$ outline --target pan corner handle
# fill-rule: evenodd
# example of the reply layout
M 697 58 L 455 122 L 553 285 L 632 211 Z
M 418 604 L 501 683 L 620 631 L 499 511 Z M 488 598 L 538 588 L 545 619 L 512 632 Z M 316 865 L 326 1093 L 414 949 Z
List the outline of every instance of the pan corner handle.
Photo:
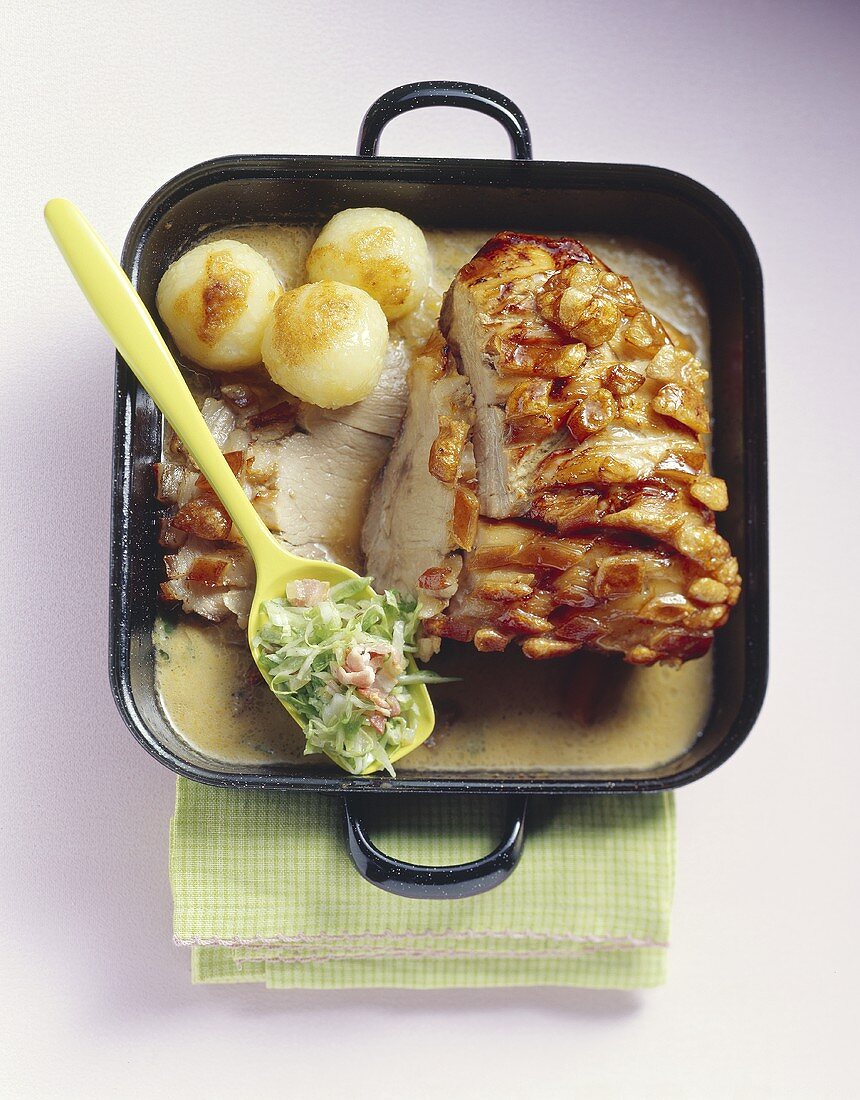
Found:
M 506 96 L 488 87 L 460 81 L 422 81 L 402 85 L 387 92 L 376 100 L 366 112 L 359 131 L 358 156 L 373 157 L 377 155 L 381 133 L 388 122 L 399 115 L 415 109 L 433 106 L 455 106 L 480 112 L 494 118 L 504 126 L 510 138 L 513 158 L 517 160 L 532 160 L 532 144 L 529 126 L 521 109 Z
M 524 795 L 511 799 L 506 820 L 504 837 L 496 849 L 484 857 L 464 863 L 439 867 L 408 863 L 384 854 L 370 839 L 363 816 L 354 796 L 343 794 L 344 820 L 349 854 L 356 868 L 365 880 L 383 890 L 404 897 L 427 900 L 448 900 L 465 898 L 490 890 L 508 878 L 516 868 L 522 853 L 528 797 Z

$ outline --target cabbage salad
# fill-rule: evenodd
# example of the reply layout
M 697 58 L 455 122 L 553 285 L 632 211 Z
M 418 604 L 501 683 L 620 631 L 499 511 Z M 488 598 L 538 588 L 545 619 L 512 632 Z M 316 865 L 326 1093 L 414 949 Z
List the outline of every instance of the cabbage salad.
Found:
M 419 623 L 416 600 L 391 591 L 368 593 L 370 578 L 354 578 L 331 587 L 326 581 L 300 580 L 287 584 L 285 597 L 269 600 L 263 606 L 265 624 L 253 642 L 258 662 L 273 691 L 299 714 L 306 731 L 306 754 L 321 752 L 333 753 L 352 774 L 362 774 L 374 761 L 394 776 L 390 753 L 414 738 L 417 715 L 408 684 L 442 682 L 444 678 L 427 670 L 419 671 L 409 662 L 414 656 Z

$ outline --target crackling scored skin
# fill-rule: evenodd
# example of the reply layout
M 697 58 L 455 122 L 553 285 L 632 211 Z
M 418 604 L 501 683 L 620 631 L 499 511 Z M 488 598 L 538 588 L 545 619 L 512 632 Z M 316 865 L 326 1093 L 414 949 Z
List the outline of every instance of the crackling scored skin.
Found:
M 444 301 L 439 336 L 427 348 L 440 360 L 439 377 L 450 377 L 452 366 L 469 383 L 475 407 L 456 428 L 441 414 L 432 454 L 448 456 L 442 471 L 428 462 L 428 477 L 458 477 L 458 448 L 474 447 L 478 518 L 467 546 L 452 539 L 444 559 L 417 578 L 417 590 L 428 597 L 427 635 L 473 642 L 481 650 L 501 650 L 513 641 L 530 657 L 553 657 L 583 648 L 620 652 L 630 663 L 678 662 L 704 654 L 741 593 L 737 563 L 715 526 L 714 511 L 728 507 L 725 483 L 711 474 L 703 439 L 711 425 L 703 386 L 707 375 L 680 335 L 646 309 L 629 280 L 612 272 L 579 242 L 505 233 L 492 238 L 458 274 Z M 414 418 L 433 416 L 432 404 L 410 410 Z M 452 493 L 448 530 L 454 521 Z M 451 552 L 461 560 L 451 568 Z

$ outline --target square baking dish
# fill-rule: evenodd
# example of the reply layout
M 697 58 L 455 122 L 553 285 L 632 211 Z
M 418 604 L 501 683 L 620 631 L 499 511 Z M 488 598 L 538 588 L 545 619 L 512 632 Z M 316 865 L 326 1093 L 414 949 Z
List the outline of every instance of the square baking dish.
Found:
M 302 222 L 322 220 L 346 206 L 394 207 L 424 227 L 501 227 L 545 233 L 608 232 L 633 236 L 672 248 L 693 266 L 706 288 L 711 321 L 715 471 L 728 482 L 731 506 L 718 522 L 738 558 L 744 583 L 741 600 L 714 641 L 714 701 L 702 735 L 684 756 L 651 771 L 519 773 L 414 773 L 399 778 L 353 777 L 321 764 L 224 766 L 197 753 L 168 722 L 157 698 L 152 631 L 163 568 L 152 467 L 161 458 L 162 422 L 159 412 L 121 359 L 117 360 L 111 581 L 110 678 L 118 709 L 139 742 L 168 768 L 197 781 L 229 786 L 352 792 L 585 793 L 652 791 L 678 786 L 703 776 L 728 758 L 747 735 L 761 707 L 767 676 L 767 533 L 765 373 L 761 271 L 753 244 L 736 215 L 710 191 L 683 175 L 649 166 L 532 161 L 526 121 L 512 102 L 488 89 L 424 83 L 393 90 L 374 104 L 363 123 L 358 156 L 234 156 L 206 162 L 169 181 L 146 203 L 129 231 L 122 264 L 147 306 L 155 314 L 155 290 L 165 268 L 181 253 L 213 230 L 256 222 Z M 499 119 L 510 131 L 514 161 L 375 157 L 380 130 L 391 117 L 408 109 L 441 103 L 478 109 Z

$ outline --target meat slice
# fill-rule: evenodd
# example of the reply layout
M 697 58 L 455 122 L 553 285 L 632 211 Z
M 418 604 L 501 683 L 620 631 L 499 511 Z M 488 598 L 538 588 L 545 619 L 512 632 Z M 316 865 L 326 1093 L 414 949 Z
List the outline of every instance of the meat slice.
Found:
M 384 471 L 372 494 L 362 538 L 367 567 L 378 589 L 391 588 L 420 595 L 424 615 L 441 612 L 455 589 L 461 562 L 459 551 L 472 548 L 477 518 L 477 500 L 474 490 L 474 457 L 468 440 L 472 418 L 472 403 L 467 380 L 458 374 L 438 332 L 412 365 L 409 376 L 409 397 L 403 424 Z
M 253 466 L 266 477 L 266 485 L 254 498 L 255 506 L 266 524 L 290 549 L 303 556 L 337 561 L 356 569 L 361 569 L 359 550 L 362 524 L 371 487 L 389 451 L 390 441 L 384 437 L 333 420 L 311 418 L 306 423 L 312 430 L 297 430 L 287 437 L 273 442 L 252 443 L 249 450 Z
M 535 299 L 561 263 L 592 259 L 591 254 L 576 241 L 557 242 L 508 233 L 492 238 L 458 274 L 444 299 L 439 325 L 471 386 L 475 403 L 474 450 L 480 474 L 479 498 L 482 515 L 499 518 L 521 515 L 528 509 L 536 466 L 560 441 L 562 424 L 547 414 L 555 381 L 566 379 L 585 357 L 582 345 L 561 339 L 553 326 L 538 313 Z

